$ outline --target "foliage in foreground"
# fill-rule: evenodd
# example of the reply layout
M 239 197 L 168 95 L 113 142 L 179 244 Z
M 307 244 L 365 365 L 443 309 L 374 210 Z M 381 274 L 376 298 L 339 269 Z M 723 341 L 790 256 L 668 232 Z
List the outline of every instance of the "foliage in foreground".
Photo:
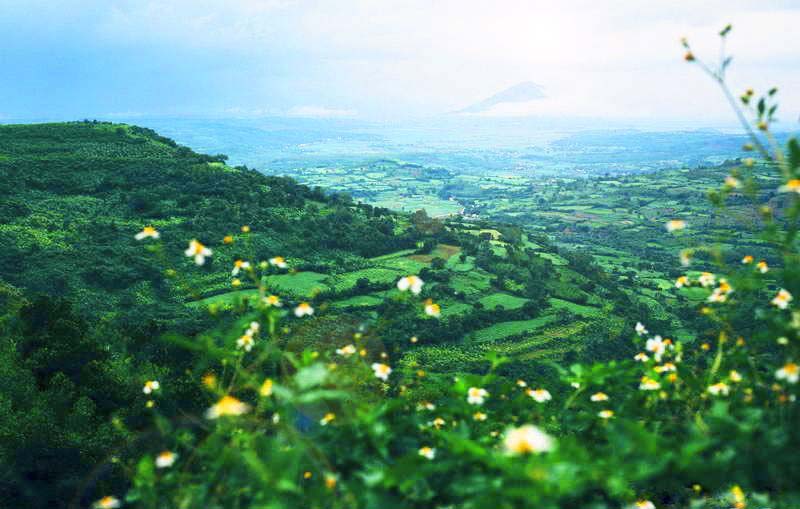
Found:
M 497 375 L 505 359 L 491 355 L 489 372 L 433 381 L 424 371 L 401 365 L 366 336 L 332 340 L 328 348 L 294 354 L 282 348 L 295 321 L 315 320 L 313 307 L 304 303 L 290 307 L 269 290 L 265 273 L 280 269 L 279 261 L 239 261 L 232 269 L 254 281 L 260 295 L 243 313 L 232 331 L 215 330 L 194 339 L 170 336 L 171 341 L 201 353 L 202 360 L 194 370 L 208 394 L 208 411 L 179 420 L 162 418 L 159 407 L 170 402 L 171 388 L 149 379 L 144 386 L 154 418 L 154 433 L 141 440 L 130 455 L 116 460 L 130 472 L 132 484 L 123 501 L 111 494 L 99 500 L 96 507 L 116 507 L 126 502 L 140 507 L 457 507 L 462 508 L 507 507 L 709 507 L 797 507 L 800 474 L 797 396 L 800 318 L 792 297 L 800 292 L 797 245 L 800 206 L 800 144 L 791 139 L 785 152 L 770 140 L 774 90 L 757 101 L 749 90 L 740 99 L 745 106 L 754 104 L 753 146 L 782 178 L 783 207 L 761 209 L 764 239 L 782 254 L 781 267 L 759 262 L 759 252 L 741 253 L 741 264 L 727 267 L 715 246 L 692 246 L 680 254 L 684 267 L 702 250 L 718 265 L 697 275 L 681 276 L 675 284 L 702 288 L 708 295 L 700 310 L 715 326 L 696 333 L 706 341 L 689 347 L 636 324 L 634 341 L 639 351 L 634 358 L 590 365 L 575 365 L 561 371 L 560 386 L 541 387 L 532 380 L 515 380 Z M 438 319 L 438 305 L 419 296 L 425 283 L 413 276 L 398 281 L 398 305 L 417 306 L 419 322 Z M 746 165 L 725 181 L 711 199 L 722 208 L 728 196 L 750 186 Z M 671 234 L 684 235 L 692 226 L 676 218 L 665 225 Z M 192 243 L 186 253 L 200 263 L 211 253 Z M 725 59 L 717 70 L 703 66 L 724 86 Z M 159 242 L 155 230 L 142 231 L 143 242 Z M 687 46 L 687 61 L 697 61 Z

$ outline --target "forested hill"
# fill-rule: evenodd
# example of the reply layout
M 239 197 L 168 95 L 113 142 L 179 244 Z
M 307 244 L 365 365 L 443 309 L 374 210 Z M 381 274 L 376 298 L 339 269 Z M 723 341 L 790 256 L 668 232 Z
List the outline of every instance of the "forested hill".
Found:
M 411 236 L 395 234 L 398 219 L 385 210 L 355 206 L 346 199 L 328 196 L 285 178 L 267 177 L 243 167 L 227 167 L 224 156 L 200 155 L 150 130 L 126 125 L 82 122 L 70 123 L 0 126 L 0 279 L 31 292 L 73 297 L 83 312 L 110 312 L 170 299 L 168 287 L 153 282 L 161 269 L 150 254 L 133 240 L 133 234 L 150 224 L 162 232 L 167 247 L 178 249 L 195 237 L 213 248 L 221 243 L 224 235 L 239 233 L 242 225 L 249 225 L 253 233 L 248 238 L 251 249 L 301 259 L 304 266 L 353 266 L 355 258 L 375 256 L 415 245 Z M 218 277 L 228 270 L 236 251 L 211 258 L 202 271 L 208 276 L 204 292 L 224 284 Z

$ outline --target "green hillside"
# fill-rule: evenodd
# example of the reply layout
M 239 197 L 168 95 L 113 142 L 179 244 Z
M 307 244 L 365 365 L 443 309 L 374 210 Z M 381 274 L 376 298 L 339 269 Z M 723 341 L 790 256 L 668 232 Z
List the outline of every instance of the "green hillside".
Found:
M 584 355 L 593 358 L 622 337 L 624 318 L 633 319 L 636 307 L 589 258 L 556 251 L 544 237 L 531 237 L 515 227 L 477 222 L 433 219 L 423 212 L 402 215 L 300 185 L 289 179 L 265 176 L 244 167 L 229 167 L 224 156 L 200 155 L 146 129 L 104 122 L 0 126 L 0 278 L 4 294 L 4 333 L 14 339 L 3 353 L 3 369 L 22 372 L 10 394 L 11 409 L 0 417 L 7 426 L 25 413 L 32 429 L 61 429 L 41 444 L 37 435 L 7 437 L 2 463 L 14 476 L 39 477 L 44 468 L 60 481 L 48 493 L 57 497 L 72 489 L 108 449 L 138 430 L 142 408 L 126 404 L 136 400 L 143 372 L 175 386 L 188 408 L 201 404 L 184 371 L 194 360 L 158 337 L 169 330 L 196 337 L 220 318 L 231 322 L 235 313 L 256 300 L 255 281 L 230 275 L 236 259 L 248 260 L 254 265 L 280 255 L 287 260 L 287 270 L 271 269 L 264 282 L 289 307 L 308 300 L 316 310 L 315 321 L 292 326 L 289 350 L 325 347 L 358 334 L 411 367 L 443 373 L 481 372 L 487 368 L 486 351 L 505 351 L 514 362 L 504 368 L 510 373 L 543 379 L 554 375 L 547 361 Z M 396 288 L 397 280 L 412 273 L 426 281 L 422 296 L 441 305 L 440 319 L 419 320 L 420 309 L 409 303 Z M 37 461 L 16 452 L 27 450 L 80 450 L 77 469 L 61 463 L 65 458 Z M 214 252 L 200 268 L 181 253 L 196 238 Z M 135 240 L 134 235 L 148 225 L 160 232 L 159 244 Z M 4 495 L 22 501 L 33 495 L 14 491 Z M 44 406 L 30 408 L 23 402 L 36 400 Z M 113 414 L 118 425 L 107 425 Z

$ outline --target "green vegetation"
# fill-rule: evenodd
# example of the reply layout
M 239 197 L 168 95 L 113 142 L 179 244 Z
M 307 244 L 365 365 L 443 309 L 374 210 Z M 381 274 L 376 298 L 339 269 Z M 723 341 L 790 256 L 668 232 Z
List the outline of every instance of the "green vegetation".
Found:
M 703 172 L 705 185 L 673 173 L 570 183 L 547 198 L 544 192 L 529 209 L 520 208 L 536 185 L 521 178 L 488 177 L 480 192 L 504 191 L 492 198 L 493 222 L 469 213 L 443 218 L 420 209 L 407 215 L 227 164 L 224 156 L 203 156 L 143 128 L 94 122 L 0 127 L 0 239 L 6 248 L 0 256 L 0 369 L 7 383 L 0 396 L 0 499 L 10 507 L 89 506 L 105 509 L 125 504 L 150 509 L 178 507 L 497 508 L 547 507 L 744 509 L 750 505 L 788 509 L 800 504 L 798 407 L 800 320 L 793 295 L 800 295 L 800 143 L 792 138 L 784 149 L 769 132 L 777 109 L 774 89 L 758 99 L 749 91 L 740 100 L 756 120 L 746 127 L 763 162 L 731 163 Z M 403 164 L 401 169 L 437 188 L 450 186 L 443 171 Z M 407 179 L 384 162 L 363 175 L 390 188 Z M 724 87 L 725 56 L 717 69 L 698 64 Z M 456 187 L 431 204 L 446 212 Z M 694 191 L 703 188 L 714 207 L 703 208 Z M 417 189 L 407 189 L 413 204 L 429 199 Z M 483 206 L 475 189 L 469 211 Z M 697 61 L 686 42 L 687 61 Z

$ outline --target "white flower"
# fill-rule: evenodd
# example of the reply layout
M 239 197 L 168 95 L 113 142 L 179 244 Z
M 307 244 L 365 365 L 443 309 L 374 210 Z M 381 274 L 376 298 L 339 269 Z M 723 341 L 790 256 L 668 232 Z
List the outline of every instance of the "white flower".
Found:
M 250 407 L 248 404 L 244 403 L 232 396 L 226 395 L 217 403 L 211 407 L 206 412 L 206 418 L 211 419 L 216 419 L 223 416 L 239 416 L 249 411 Z
M 641 353 L 637 353 L 634 357 L 634 360 L 641 362 L 646 362 L 649 360 L 649 356 L 643 352 L 639 352 Z
M 419 449 L 418 454 L 423 457 L 427 458 L 428 460 L 432 460 L 435 458 L 436 454 L 436 449 L 428 446 L 424 446 Z
M 665 343 L 660 335 L 657 335 L 647 340 L 645 346 L 646 350 L 652 352 L 656 361 L 660 361 L 661 357 L 665 351 L 667 345 Z
M 439 304 L 435 303 L 428 299 L 425 304 L 425 308 L 424 308 L 426 315 L 434 317 L 439 317 L 441 313 L 441 308 Z
M 636 502 L 631 506 L 631 509 L 656 509 L 655 505 L 650 501 L 648 500 L 640 500 Z
M 299 318 L 305 316 L 310 316 L 314 314 L 314 309 L 311 305 L 306 302 L 302 302 L 295 308 L 294 312 L 295 316 Z
M 737 189 L 741 187 L 741 183 L 740 180 L 732 176 L 726 176 L 724 183 L 726 187 L 734 189 Z
M 146 381 L 143 388 L 143 393 L 146 394 L 150 394 L 155 391 L 160 389 L 160 384 L 157 380 L 154 380 L 150 381 Z
M 642 336 L 648 334 L 648 330 L 646 328 L 641 322 L 637 322 L 635 329 L 637 335 Z
M 767 262 L 763 260 L 760 260 L 756 265 L 758 271 L 763 274 L 768 273 L 769 269 Z
M 422 279 L 414 275 L 410 275 L 399 279 L 397 283 L 397 288 L 401 291 L 405 291 L 410 290 L 413 294 L 418 295 L 421 291 L 424 283 Z
M 524 426 L 509 429 L 505 434 L 503 442 L 504 449 L 508 454 L 515 455 L 546 452 L 552 450 L 554 446 L 554 442 L 551 437 L 537 427 L 532 425 L 524 425 Z
M 133 237 L 137 240 L 142 240 L 146 238 L 150 238 L 157 239 L 160 237 L 160 233 L 152 226 L 145 226 L 141 232 L 138 233 Z
M 240 260 L 235 260 L 234 264 L 234 268 L 232 270 L 232 275 L 235 276 L 239 274 L 242 269 L 246 269 L 245 270 L 250 268 L 250 263 L 246 261 Z
M 691 263 L 692 252 L 689 250 L 682 250 L 679 255 L 679 259 L 682 266 L 684 267 L 688 267 Z
M 279 257 L 274 257 L 269 259 L 269 264 L 275 266 L 279 268 L 284 269 L 287 267 L 287 263 L 283 257 L 277 256 Z
M 190 241 L 189 246 L 185 252 L 186 257 L 193 257 L 196 264 L 199 265 L 204 265 L 206 257 L 210 256 L 213 254 L 212 250 L 208 248 L 201 243 L 195 239 L 195 240 Z
M 794 299 L 791 293 L 784 289 L 780 289 L 777 294 L 772 300 L 771 303 L 777 307 L 781 309 L 786 309 L 791 301 Z
M 264 304 L 269 307 L 282 307 L 282 302 L 281 302 L 279 297 L 275 295 L 270 295 L 263 298 L 263 300 Z
M 120 500 L 113 496 L 106 496 L 95 502 L 92 506 L 96 509 L 115 509 L 121 507 L 121 504 Z
M 643 376 L 640 382 L 639 389 L 647 391 L 652 391 L 660 389 L 660 383 L 646 376 Z
M 681 288 L 690 284 L 689 278 L 687 276 L 683 275 L 677 278 L 675 282 L 675 287 L 677 288 Z
M 540 389 L 529 389 L 527 392 L 528 395 L 538 403 L 544 403 L 552 399 L 552 397 L 548 390 L 539 388 Z
M 352 344 L 348 344 L 341 348 L 336 349 L 336 353 L 339 355 L 343 356 L 348 357 L 356 353 L 356 347 Z
M 724 396 L 728 396 L 730 391 L 730 387 L 723 382 L 719 382 L 712 385 L 707 388 L 707 391 L 711 394 L 715 396 L 721 395 Z
M 482 405 L 489 394 L 486 390 L 482 388 L 470 387 L 467 394 L 467 403 L 475 405 Z
M 683 220 L 670 220 L 665 225 L 668 232 L 673 232 L 685 229 L 687 227 L 687 223 Z
M 243 334 L 237 341 L 237 348 L 245 350 L 247 352 L 251 351 L 254 344 L 254 340 L 252 334 Z
M 698 279 L 699 283 L 704 287 L 710 287 L 715 285 L 716 279 L 714 274 L 709 272 L 703 272 Z
M 609 399 L 608 395 L 602 392 L 600 392 L 593 394 L 589 399 L 593 402 L 597 402 L 606 401 Z
M 789 362 L 775 372 L 775 378 L 785 380 L 789 383 L 793 384 L 797 383 L 800 378 L 800 366 L 799 366 L 793 362 Z
M 170 451 L 162 451 L 156 458 L 155 462 L 157 468 L 167 468 L 172 466 L 175 462 L 177 458 L 177 454 Z
M 613 417 L 615 415 L 614 414 L 613 410 L 609 410 L 607 409 L 605 410 L 601 410 L 597 415 L 601 418 L 605 419 L 609 419 Z
M 387 381 L 389 376 L 392 371 L 391 367 L 385 364 L 379 363 L 373 363 L 371 367 L 374 372 L 374 375 L 378 378 Z

